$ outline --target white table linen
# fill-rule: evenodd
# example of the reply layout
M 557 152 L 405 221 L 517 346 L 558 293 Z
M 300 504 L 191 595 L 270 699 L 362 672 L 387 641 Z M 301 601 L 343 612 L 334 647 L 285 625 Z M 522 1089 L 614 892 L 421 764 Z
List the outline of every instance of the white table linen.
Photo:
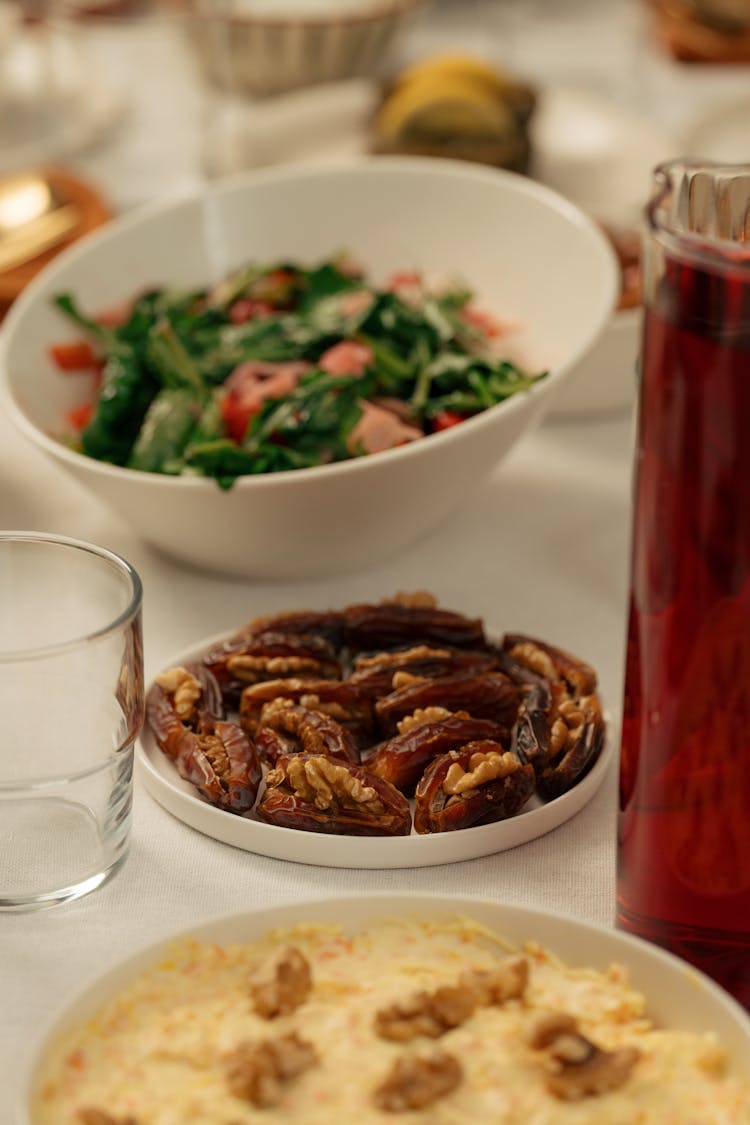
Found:
M 616 741 L 620 715 L 626 614 L 633 420 L 628 414 L 575 421 L 549 420 L 527 437 L 486 485 L 466 499 L 461 513 L 401 555 L 369 571 L 325 580 L 279 584 L 231 580 L 184 569 L 137 540 L 120 519 L 64 475 L 0 416 L 0 527 L 58 532 L 91 541 L 120 552 L 138 569 L 144 584 L 144 638 L 147 681 L 181 648 L 253 616 L 286 608 L 328 608 L 421 588 L 433 589 L 443 605 L 481 616 L 498 630 L 527 631 L 569 648 L 596 666 Z M 202 835 L 170 816 L 151 798 L 136 775 L 132 848 L 124 868 L 105 886 L 78 902 L 39 913 L 0 917 L 0 1122 L 7 1122 L 18 1094 L 21 1065 L 48 1016 L 101 970 L 149 942 L 216 915 L 311 897 L 397 890 L 471 894 L 554 910 L 607 926 L 614 922 L 616 802 L 615 767 L 593 800 L 569 823 L 525 846 L 474 861 L 419 870 L 357 871 L 288 864 L 230 848 Z M 147 54 L 133 91 L 132 113 L 109 143 L 79 157 L 75 166 L 98 182 L 123 209 L 159 192 L 200 183 L 195 91 L 179 113 L 174 88 L 161 99 L 159 83 L 168 77 L 158 54 Z M 660 92 L 657 110 L 666 124 L 684 125 L 688 77 L 651 58 L 647 78 Z M 439 47 L 439 23 L 430 23 L 406 53 Z M 712 76 L 703 70 L 690 87 L 694 99 L 703 100 Z M 452 49 L 458 47 L 455 19 L 445 23 Z M 728 80 L 723 73 L 711 89 L 723 96 Z M 478 24 L 472 23 L 469 47 L 477 49 Z M 603 14 L 611 14 L 610 5 L 589 4 Z M 592 26 L 589 50 L 595 49 L 597 28 Z M 186 77 L 175 63 L 170 77 Z

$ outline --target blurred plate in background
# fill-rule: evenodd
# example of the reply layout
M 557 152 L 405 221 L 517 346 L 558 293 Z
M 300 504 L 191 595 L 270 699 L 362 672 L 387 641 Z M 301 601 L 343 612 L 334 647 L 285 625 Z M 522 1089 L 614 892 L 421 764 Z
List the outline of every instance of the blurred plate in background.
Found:
M 697 117 L 687 131 L 683 147 L 685 157 L 731 163 L 740 162 L 750 163 L 750 95 L 719 102 Z

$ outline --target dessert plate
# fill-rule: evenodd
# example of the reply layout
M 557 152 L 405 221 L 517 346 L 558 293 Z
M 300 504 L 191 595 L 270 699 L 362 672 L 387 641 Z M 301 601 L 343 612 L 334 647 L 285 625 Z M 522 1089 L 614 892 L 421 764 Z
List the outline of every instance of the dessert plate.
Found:
M 676 141 L 656 124 L 598 94 L 580 89 L 552 86 L 540 88 L 538 106 L 531 124 L 532 177 L 563 195 L 597 219 L 621 223 L 638 222 L 650 190 L 652 168 L 662 161 L 678 155 Z M 321 160 L 364 155 L 368 151 L 370 122 L 377 106 L 378 86 L 366 80 L 348 80 L 286 95 L 255 105 L 242 124 L 242 133 L 233 152 L 237 163 L 216 170 L 226 173 L 249 167 L 265 167 L 315 158 Z
M 601 754 L 589 771 L 573 788 L 556 799 L 545 802 L 535 794 L 518 814 L 503 821 L 445 833 L 391 837 L 362 837 L 316 833 L 270 825 L 251 817 L 232 814 L 211 805 L 187 782 L 181 778 L 171 760 L 160 750 L 148 726 L 144 728 L 136 748 L 136 764 L 147 790 L 166 810 L 192 828 L 231 846 L 273 858 L 328 867 L 375 869 L 420 867 L 459 862 L 500 852 L 531 841 L 566 822 L 583 808 L 599 789 L 612 759 L 612 730 L 608 722 L 607 736 Z M 226 638 L 226 632 L 199 642 L 168 661 L 165 667 L 196 661 L 215 643 Z
M 723 163 L 741 163 L 750 164 L 750 94 L 722 101 L 711 106 L 693 121 L 687 131 L 683 147 L 687 158 L 704 161 L 708 160 Z
M 139 974 L 162 962 L 175 948 L 173 943 L 188 938 L 223 946 L 261 940 L 265 935 L 304 923 L 343 927 L 346 934 L 355 934 L 378 920 L 397 918 L 435 921 L 468 917 L 498 935 L 509 948 L 522 948 L 527 941 L 535 941 L 572 966 L 603 971 L 614 964 L 624 967 L 633 986 L 646 997 L 648 1018 L 658 1026 L 715 1036 L 728 1053 L 730 1073 L 739 1077 L 750 1070 L 750 1017 L 724 991 L 698 971 L 655 945 L 610 928 L 599 927 L 550 912 L 470 896 L 421 895 L 410 892 L 304 900 L 214 919 L 177 934 L 166 932 L 163 940 L 141 949 L 110 967 L 55 1013 L 30 1048 L 22 1077 L 21 1103 L 14 1121 L 21 1125 L 33 1125 L 32 1105 L 39 1088 L 41 1071 L 53 1045 L 72 1029 L 91 1019 Z

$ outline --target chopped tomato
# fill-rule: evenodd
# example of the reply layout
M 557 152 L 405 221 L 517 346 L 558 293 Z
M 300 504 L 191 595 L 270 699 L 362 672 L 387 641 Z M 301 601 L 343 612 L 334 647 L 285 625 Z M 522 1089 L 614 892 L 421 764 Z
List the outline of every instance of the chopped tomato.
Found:
M 227 434 L 233 441 L 239 444 L 244 440 L 251 417 L 260 411 L 260 404 L 253 406 L 242 402 L 241 396 L 229 391 L 221 401 L 221 414 Z
M 130 318 L 132 314 L 133 301 L 127 300 L 99 311 L 96 316 L 96 321 L 103 326 L 111 328 L 116 328 L 126 323 Z
M 392 291 L 397 292 L 402 289 L 409 288 L 422 285 L 422 277 L 420 273 L 415 271 L 400 271 L 393 274 L 388 280 L 386 284 L 386 288 Z
M 275 269 L 256 280 L 251 287 L 251 291 L 255 299 L 270 303 L 273 309 L 289 307 L 298 280 L 298 276 L 293 270 Z
M 279 398 L 292 392 L 303 374 L 309 370 L 309 364 L 303 361 L 293 361 L 285 363 L 274 363 L 258 361 L 248 361 L 236 367 L 225 383 L 225 392 L 221 401 L 221 413 L 228 436 L 238 444 L 244 440 L 251 417 L 259 412 L 264 401 L 269 398 Z
M 467 305 L 461 311 L 459 315 L 464 322 L 484 333 L 489 338 L 496 338 L 504 334 L 505 329 L 502 323 L 488 311 L 472 305 Z
M 80 371 L 94 369 L 100 367 L 100 361 L 92 345 L 87 340 L 78 340 L 61 342 L 51 345 L 48 350 L 51 357 L 60 370 L 67 371 Z
M 259 300 L 246 297 L 237 299 L 229 309 L 229 319 L 235 324 L 240 325 L 258 317 L 266 316 L 274 312 L 273 306 L 267 301 Z
M 361 376 L 372 363 L 374 358 L 372 350 L 368 345 L 351 340 L 343 340 L 333 345 L 324 352 L 318 362 L 318 366 L 323 370 L 332 375 L 344 375 Z
M 455 412 L 444 410 L 439 412 L 432 418 L 432 424 L 433 432 L 436 432 L 448 429 L 464 421 L 468 416 Z
M 78 432 L 83 431 L 89 423 L 93 414 L 93 403 L 83 403 L 67 412 L 66 418 L 68 423 L 71 428 Z

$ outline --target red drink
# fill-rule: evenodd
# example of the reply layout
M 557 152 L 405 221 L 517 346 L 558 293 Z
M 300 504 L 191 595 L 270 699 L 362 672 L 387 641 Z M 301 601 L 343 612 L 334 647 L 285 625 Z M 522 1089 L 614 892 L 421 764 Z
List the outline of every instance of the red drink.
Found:
M 737 247 L 718 271 L 697 254 L 679 259 L 668 242 L 652 265 L 652 293 L 647 291 L 634 506 L 632 570 L 621 759 L 618 870 L 618 925 L 671 949 L 709 974 L 750 1009 L 750 246 Z

